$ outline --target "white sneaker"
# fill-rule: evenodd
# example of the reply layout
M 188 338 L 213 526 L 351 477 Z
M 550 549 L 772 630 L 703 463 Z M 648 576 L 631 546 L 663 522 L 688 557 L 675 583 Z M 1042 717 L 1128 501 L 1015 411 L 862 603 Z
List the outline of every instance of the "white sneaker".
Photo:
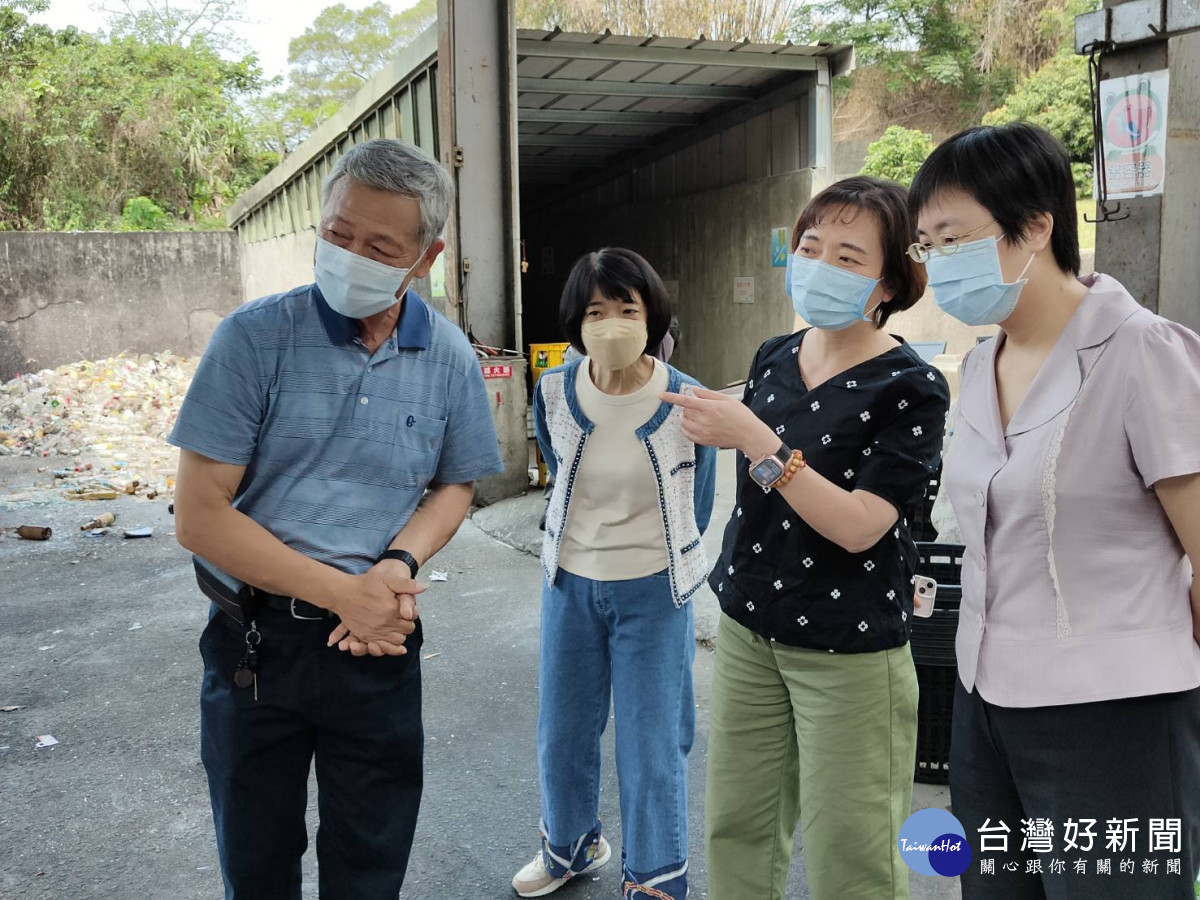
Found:
M 542 851 L 513 878 L 512 885 L 518 896 L 525 898 L 541 897 L 551 894 L 577 875 L 592 871 L 605 865 L 611 859 L 611 847 L 602 835 L 596 847 L 596 855 L 583 871 L 578 873 L 568 871 L 566 875 L 556 878 L 550 874 L 546 867 Z

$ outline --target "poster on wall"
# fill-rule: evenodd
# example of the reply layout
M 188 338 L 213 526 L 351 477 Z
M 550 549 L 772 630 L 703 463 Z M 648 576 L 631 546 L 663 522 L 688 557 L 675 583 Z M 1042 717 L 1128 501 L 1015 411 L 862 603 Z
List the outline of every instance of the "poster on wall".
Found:
M 734 279 L 734 291 L 733 302 L 736 304 L 754 304 L 754 278 L 751 276 L 739 276 Z
M 1103 127 L 1103 159 L 1109 200 L 1116 200 L 1162 194 L 1165 172 L 1165 150 L 1167 131 L 1168 71 L 1161 70 L 1105 80 L 1100 83 L 1100 103 Z
M 772 229 L 771 234 L 771 267 L 786 267 L 787 254 L 789 249 L 788 243 L 788 229 L 785 227 L 777 227 Z

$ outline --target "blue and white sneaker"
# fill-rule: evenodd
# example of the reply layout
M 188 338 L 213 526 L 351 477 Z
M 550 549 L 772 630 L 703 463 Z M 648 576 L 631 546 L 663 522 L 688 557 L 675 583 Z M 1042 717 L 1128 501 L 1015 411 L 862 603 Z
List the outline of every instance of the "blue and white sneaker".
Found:
M 543 897 L 556 891 L 574 877 L 598 869 L 606 864 L 611 858 L 611 847 L 602 835 L 596 844 L 588 849 L 589 855 L 594 854 L 585 867 L 579 871 L 574 871 L 568 868 L 563 875 L 556 877 L 548 868 L 544 857 L 545 849 L 540 850 L 533 860 L 527 865 L 513 878 L 512 885 L 518 896 L 525 898 Z M 561 871 L 563 866 L 554 866 Z

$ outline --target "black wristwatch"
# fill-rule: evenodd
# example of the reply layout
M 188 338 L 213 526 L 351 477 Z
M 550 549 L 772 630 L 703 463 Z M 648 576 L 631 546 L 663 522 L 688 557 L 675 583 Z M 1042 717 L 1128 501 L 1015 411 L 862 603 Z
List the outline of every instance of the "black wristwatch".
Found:
M 412 554 L 405 550 L 389 549 L 380 555 L 376 560 L 376 564 L 388 559 L 394 559 L 403 562 L 409 566 L 412 578 L 416 577 L 419 567 L 417 560 Z

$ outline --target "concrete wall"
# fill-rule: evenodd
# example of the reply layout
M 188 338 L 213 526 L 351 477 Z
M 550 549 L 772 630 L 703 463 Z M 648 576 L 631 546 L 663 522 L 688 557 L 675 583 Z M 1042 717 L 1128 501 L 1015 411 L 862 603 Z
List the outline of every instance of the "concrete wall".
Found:
M 784 227 L 789 235 L 796 218 L 811 195 L 811 169 L 734 185 L 685 198 L 681 237 L 677 240 L 679 289 L 682 341 L 675 362 L 710 386 L 719 387 L 745 378 L 754 353 L 765 339 L 788 331 L 794 313 L 784 287 L 784 268 L 771 265 L 771 228 Z M 735 303 L 735 279 L 748 276 L 754 279 L 753 304 Z
M 675 295 L 683 339 L 672 362 L 712 387 L 744 378 L 755 350 L 767 337 L 789 331 L 794 314 L 783 290 L 783 268 L 771 266 L 771 227 L 791 227 L 811 191 L 811 171 L 807 169 L 676 196 L 594 209 L 584 204 L 529 218 L 522 227 L 532 268 L 523 286 L 527 336 L 534 340 L 556 340 L 559 295 L 572 262 L 582 253 L 606 246 L 623 246 L 638 251 L 650 261 Z M 735 303 L 735 278 L 754 278 L 753 303 Z M 544 261 L 554 259 L 553 272 L 547 272 Z
M 859 174 L 865 162 L 867 152 L 872 141 L 867 139 L 835 139 L 834 148 L 834 166 L 835 180 Z
M 316 230 L 308 227 L 303 231 L 241 245 L 241 265 L 240 280 L 242 301 L 246 302 L 266 295 L 285 291 L 313 281 L 313 266 Z
M 241 297 L 237 237 L 231 232 L 78 233 L 0 232 L 0 381 L 22 372 L 53 367 L 84 358 L 102 358 L 124 351 L 147 353 L 167 350 L 186 355 L 200 354 L 220 318 L 238 305 Z

